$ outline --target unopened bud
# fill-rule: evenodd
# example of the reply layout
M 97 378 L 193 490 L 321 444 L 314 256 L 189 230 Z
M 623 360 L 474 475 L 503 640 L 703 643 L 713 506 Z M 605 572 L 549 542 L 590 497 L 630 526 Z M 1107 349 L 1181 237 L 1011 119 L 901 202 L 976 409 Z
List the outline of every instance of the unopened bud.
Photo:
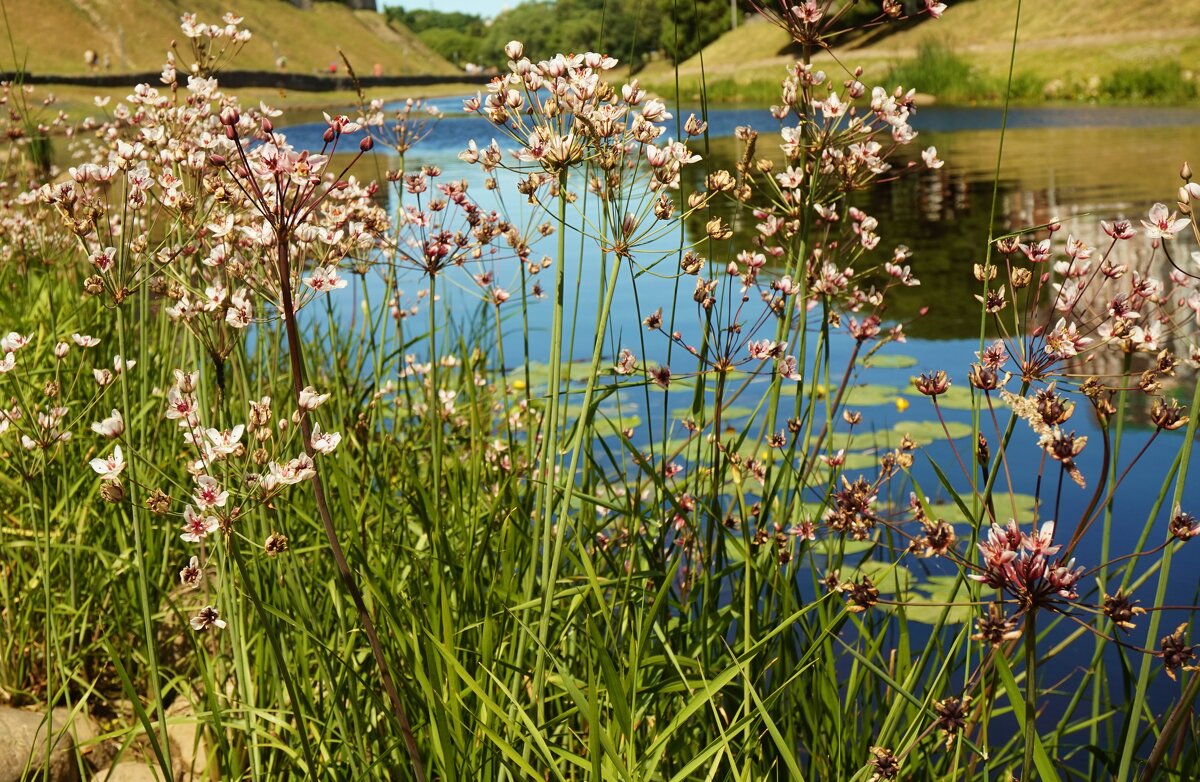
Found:
M 374 142 L 372 137 L 368 135 L 360 141 L 359 147 L 362 152 L 367 152 L 371 150 L 374 146 Z
M 1180 169 L 1180 177 L 1186 182 L 1190 181 L 1192 177 L 1192 172 L 1189 164 L 1186 160 L 1182 165 Z
M 273 124 L 269 118 L 263 116 L 261 123 L 261 128 L 264 133 L 273 133 Z
M 237 138 L 236 129 L 232 126 L 225 126 L 225 134 L 228 140 L 233 140 Z
M 209 157 L 210 164 L 216 167 L 223 167 L 226 162 L 225 156 L 218 154 L 214 154 Z
M 322 136 L 323 140 L 327 144 L 333 142 L 336 136 L 335 131 L 331 128 L 327 128 Z

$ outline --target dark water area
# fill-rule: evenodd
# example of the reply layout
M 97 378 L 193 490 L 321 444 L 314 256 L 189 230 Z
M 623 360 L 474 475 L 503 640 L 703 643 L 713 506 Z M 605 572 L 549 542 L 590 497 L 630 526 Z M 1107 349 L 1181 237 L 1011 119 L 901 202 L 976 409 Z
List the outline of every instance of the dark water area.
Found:
M 899 166 L 933 144 L 946 164 L 940 170 L 914 172 L 863 194 L 859 206 L 880 221 L 880 254 L 901 243 L 912 250 L 911 265 L 922 286 L 899 291 L 886 314 L 888 321 L 910 321 L 908 342 L 886 350 L 908 358 L 907 365 L 857 371 L 851 383 L 895 390 L 851 407 L 862 410 L 872 431 L 886 433 L 934 418 L 928 400 L 905 392 L 920 371 L 947 370 L 956 385 L 966 387 L 966 370 L 980 346 L 980 317 L 972 266 L 985 259 L 988 238 L 1058 219 L 1068 232 L 1097 248 L 1108 246 L 1099 221 L 1128 218 L 1136 227 L 1156 200 L 1173 206 L 1180 164 L 1191 155 L 1200 165 L 1200 110 L 1167 108 L 1021 108 L 1010 110 L 1003 136 L 1001 109 L 919 108 L 912 123 L 921 134 Z M 684 339 L 695 340 L 691 279 L 675 280 L 680 247 L 702 238 L 706 217 L 695 217 L 678 232 L 643 250 L 637 263 L 651 270 L 633 284 L 623 278 L 609 327 L 608 363 L 622 347 L 632 348 L 647 364 L 668 361 L 668 345 L 640 340 L 642 318 L 659 307 L 679 312 Z M 1152 524 L 1147 549 L 1164 539 L 1170 501 L 1150 518 L 1166 473 L 1183 442 L 1183 432 L 1161 434 L 1148 454 L 1132 468 L 1115 497 L 1111 557 L 1130 552 L 1148 521 Z M 461 114 L 461 98 L 433 101 L 447 114 L 430 136 L 406 156 L 405 166 L 438 165 L 447 179 L 466 179 L 483 207 L 495 208 L 478 172 L 455 157 L 474 138 L 481 147 L 494 137 L 506 151 L 511 146 L 486 120 Z M 1019 422 L 1009 455 L 1019 496 L 1042 491 L 1037 519 L 1058 518 L 1064 530 L 1074 528 L 1095 488 L 1038 486 L 1033 468 L 1043 456 L 1027 426 Z M 590 354 L 601 263 L 598 252 L 576 233 L 568 233 L 567 277 L 581 281 L 566 302 L 568 314 L 579 307 L 565 350 L 577 358 Z M 711 168 L 731 168 L 741 151 L 733 129 L 747 124 L 762 132 L 758 149 L 767 156 L 780 124 L 763 109 L 710 110 L 708 143 L 696 142 Z M 1200 603 L 1200 540 L 1184 547 L 1174 561 L 1167 603 L 1185 607 Z M 955 446 L 970 463 L 969 441 L 935 438 L 913 469 L 914 476 L 933 501 L 949 501 L 929 463 L 956 465 Z M 443 287 L 446 319 L 466 325 L 482 312 L 480 291 L 469 278 L 473 268 Z M 1082 404 L 1069 424 L 1092 441 L 1078 459 L 1084 475 L 1096 477 L 1103 473 L 1099 429 Z M 644 394 L 622 397 L 622 411 L 641 421 L 635 442 L 647 443 L 646 423 L 652 424 L 655 438 L 678 435 L 679 417 L 666 421 L 644 409 Z M 1125 464 L 1150 438 L 1148 400 L 1135 393 L 1122 446 Z M 548 299 L 529 303 L 531 360 L 546 361 L 551 310 Z M 748 247 L 755 229 L 749 210 L 730 207 L 721 213 L 735 229 L 730 255 Z M 1080 564 L 1090 568 L 1101 561 L 1099 522 L 1075 552 Z M 514 265 L 484 264 L 519 303 L 520 273 Z M 1200 473 L 1194 464 L 1183 489 L 1183 508 L 1200 516 Z M 510 366 L 522 361 L 523 345 L 513 312 L 503 345 Z M 1182 369 L 1163 391 L 1187 402 L 1196 381 L 1195 371 Z M 1133 265 L 1148 252 L 1148 242 L 1140 235 L 1120 246 L 1113 259 Z M 320 147 L 321 124 L 286 129 L 296 147 Z M 1077 676 L 1088 660 L 1064 654 L 1047 664 L 1058 676 Z M 1188 231 L 1174 240 L 1174 256 L 1187 265 L 1196 247 Z M 1163 677 L 1151 686 L 1155 707 L 1172 699 L 1172 684 Z M 505 204 L 536 223 L 547 217 L 510 196 Z M 848 340 L 833 346 L 832 367 L 845 367 L 851 349 Z M 427 285 L 415 272 L 400 283 L 410 300 Z M 1161 636 L 1191 614 L 1183 609 L 1163 616 Z M 690 403 L 689 391 L 672 392 L 669 407 L 676 411 Z M 971 424 L 970 410 L 948 409 L 947 421 Z M 1080 589 L 1088 602 L 1098 602 L 1094 575 Z M 750 382 L 746 398 L 760 399 L 766 378 Z M 1148 603 L 1153 599 L 1153 578 L 1134 595 Z M 552 244 L 535 247 L 534 258 L 553 253 Z M 1027 529 L 1032 506 L 1015 513 Z M 1142 623 L 1130 639 L 1146 645 Z M 337 306 L 352 312 L 359 304 L 348 299 Z M 692 174 L 694 187 L 703 178 L 702 165 Z M 998 440 L 985 419 L 981 431 Z M 996 410 L 1003 426 L 1009 410 Z M 399 164 L 384 157 L 378 166 Z M 501 178 L 502 190 L 516 182 Z M 1154 270 L 1164 281 L 1168 269 Z M 713 258 L 722 267 L 729 258 Z

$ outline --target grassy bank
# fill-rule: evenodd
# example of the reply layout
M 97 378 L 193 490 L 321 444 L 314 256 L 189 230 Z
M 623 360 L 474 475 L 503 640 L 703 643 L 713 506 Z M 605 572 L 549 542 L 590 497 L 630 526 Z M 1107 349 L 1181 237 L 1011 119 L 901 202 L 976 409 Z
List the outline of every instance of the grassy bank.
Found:
M 1018 32 L 1012 98 L 1021 103 L 1063 102 L 1185 104 L 1200 95 L 1193 65 L 1200 57 L 1200 11 L 1190 6 L 1173 9 L 1171 25 L 1163 27 L 1157 14 L 1143 7 L 1129 9 L 1120 3 L 1065 0 L 1053 3 L 1024 4 Z M 872 78 L 914 86 L 940 102 L 958 104 L 992 104 L 1002 102 L 1008 75 L 1008 49 L 1017 20 L 1015 2 L 954 2 L 937 24 L 925 23 L 892 31 L 886 26 L 814 54 L 813 61 L 840 83 L 848 69 L 861 65 Z M 769 102 L 787 68 L 799 53 L 784 32 L 753 19 L 709 45 L 702 53 L 678 65 L 681 94 L 689 100 L 698 96 L 702 82 L 713 101 Z M 661 94 L 673 94 L 676 74 L 669 64 L 660 62 L 650 65 L 639 78 Z

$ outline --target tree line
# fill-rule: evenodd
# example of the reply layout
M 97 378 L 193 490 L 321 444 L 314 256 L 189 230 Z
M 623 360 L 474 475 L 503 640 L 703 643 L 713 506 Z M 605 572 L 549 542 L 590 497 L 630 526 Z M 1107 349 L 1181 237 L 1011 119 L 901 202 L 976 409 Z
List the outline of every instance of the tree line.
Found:
M 638 68 L 651 58 L 660 57 L 676 62 L 687 59 L 731 28 L 734 14 L 740 19 L 754 10 L 748 1 L 738 0 L 732 8 L 730 0 L 528 0 L 489 19 L 466 13 L 389 7 L 384 10 L 390 21 L 405 25 L 425 43 L 453 63 L 463 66 L 471 63 L 485 67 L 503 64 L 503 45 L 510 40 L 522 40 L 527 54 L 536 59 L 560 52 L 602 51 Z

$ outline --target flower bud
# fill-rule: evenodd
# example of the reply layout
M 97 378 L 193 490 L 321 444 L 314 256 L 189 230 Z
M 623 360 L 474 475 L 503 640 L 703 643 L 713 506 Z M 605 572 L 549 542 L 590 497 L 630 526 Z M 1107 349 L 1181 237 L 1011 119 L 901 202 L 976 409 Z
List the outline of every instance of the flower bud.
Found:
M 507 57 L 511 60 L 519 60 L 523 55 L 523 43 L 519 41 L 514 40 L 507 43 L 504 48 L 504 51 Z
M 324 143 L 328 144 L 333 142 L 336 137 L 335 131 L 331 127 L 326 129 L 322 136 Z
M 368 135 L 361 140 L 359 145 L 360 151 L 364 152 L 368 152 L 373 148 L 374 142 L 372 137 Z
M 263 116 L 261 123 L 261 129 L 264 133 L 268 133 L 268 134 L 273 132 L 273 124 L 269 118 Z
M 221 111 L 220 116 L 221 125 L 230 126 L 237 125 L 240 119 L 240 115 L 237 109 L 232 107 L 227 107 Z
M 1189 164 L 1186 160 L 1182 165 L 1180 171 L 1180 177 L 1186 182 L 1190 181 L 1192 177 L 1192 172 Z

